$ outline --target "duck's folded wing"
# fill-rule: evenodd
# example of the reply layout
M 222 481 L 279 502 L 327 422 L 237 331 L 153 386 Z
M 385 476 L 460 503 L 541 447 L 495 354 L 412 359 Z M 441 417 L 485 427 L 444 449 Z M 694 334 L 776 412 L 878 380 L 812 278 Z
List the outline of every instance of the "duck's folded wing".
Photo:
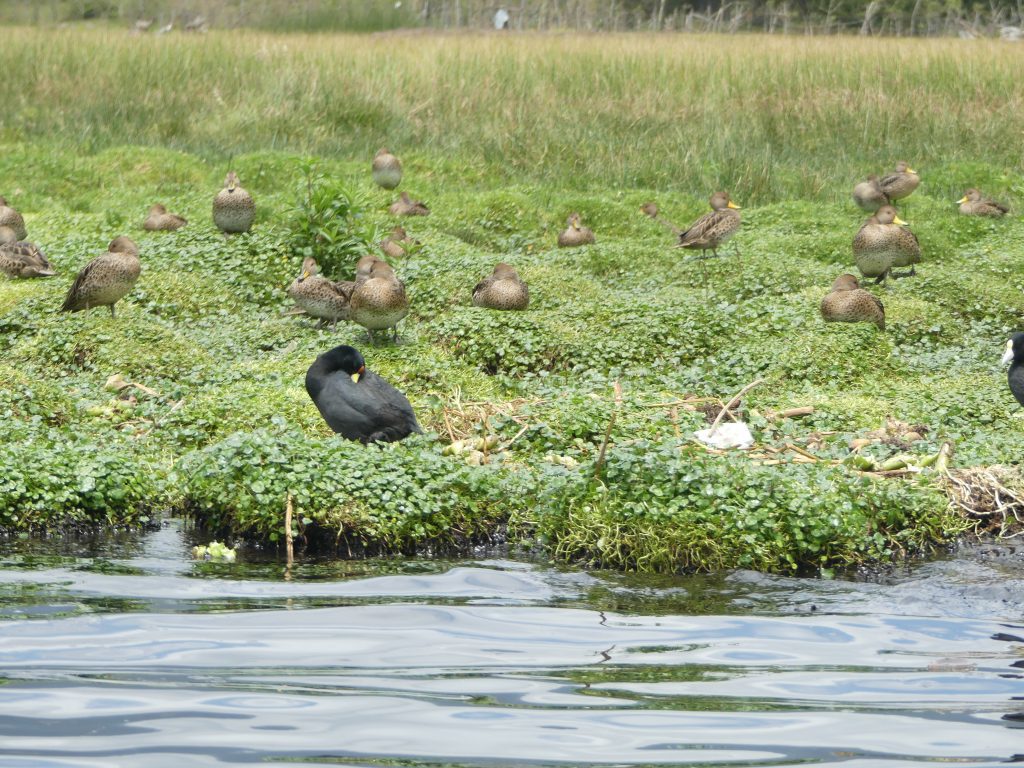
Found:
M 338 294 L 343 297 L 346 301 L 350 300 L 353 291 L 355 287 L 355 283 L 351 281 L 338 281 L 330 283 L 331 288 Z
M 96 268 L 102 256 L 94 259 L 81 269 L 69 289 L 60 311 L 74 311 L 78 306 L 78 299 L 83 287 L 88 280 L 90 275 Z
M 708 235 L 712 233 L 718 224 L 719 219 L 717 211 L 712 211 L 702 216 L 692 224 L 690 228 L 683 232 L 679 236 L 679 244 L 682 245 L 696 243 L 704 241 Z

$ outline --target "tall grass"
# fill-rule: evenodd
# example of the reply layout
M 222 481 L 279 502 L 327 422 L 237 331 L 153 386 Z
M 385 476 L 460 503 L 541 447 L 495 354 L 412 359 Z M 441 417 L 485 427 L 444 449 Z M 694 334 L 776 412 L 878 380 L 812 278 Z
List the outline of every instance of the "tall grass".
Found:
M 990 41 L 616 35 L 270 35 L 252 32 L 227 32 L 198 36 L 131 37 L 115 30 L 0 30 L 0 103 L 4 104 L 0 138 L 69 143 L 88 151 L 121 144 L 160 145 L 197 152 L 212 158 L 265 148 L 364 158 L 381 145 L 458 172 L 468 185 L 483 177 L 539 181 L 560 187 L 637 186 L 692 190 L 726 186 L 740 199 L 757 203 L 791 197 L 827 198 L 846 194 L 851 179 L 904 158 L 933 169 L 974 159 L 1020 172 L 1019 133 L 1023 94 L 1015 84 L 1024 66 L 1024 48 Z

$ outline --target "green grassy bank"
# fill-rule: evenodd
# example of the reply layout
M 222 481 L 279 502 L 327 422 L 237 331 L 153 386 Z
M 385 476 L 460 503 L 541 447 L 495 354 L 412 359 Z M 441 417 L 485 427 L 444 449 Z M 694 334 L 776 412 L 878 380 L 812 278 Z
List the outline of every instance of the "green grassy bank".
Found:
M 1024 429 L 997 358 L 1024 310 L 1024 223 L 960 218 L 952 201 L 973 184 L 1020 205 L 1016 157 L 1008 145 L 989 153 L 948 108 L 958 93 L 995 123 L 1015 117 L 994 71 L 1016 65 L 1014 50 L 981 68 L 983 45 L 947 53 L 920 41 L 895 44 L 895 100 L 914 98 L 927 130 L 897 120 L 877 129 L 891 142 L 847 141 L 853 100 L 807 84 L 854 74 L 800 65 L 802 55 L 827 56 L 824 42 L 762 54 L 775 64 L 778 103 L 757 99 L 727 52 L 754 56 L 735 41 L 666 41 L 665 62 L 732 72 L 734 81 L 654 76 L 650 43 L 633 38 L 540 38 L 520 41 L 543 58 L 530 86 L 510 70 L 504 100 L 479 84 L 494 86 L 489 62 L 524 67 L 525 51 L 490 39 L 345 39 L 213 35 L 197 41 L 130 41 L 87 33 L 33 34 L 0 47 L 0 60 L 18 62 L 10 48 L 37 45 L 40 69 L 4 79 L 9 106 L 0 161 L 0 192 L 24 212 L 31 238 L 47 252 L 60 274 L 46 281 L 0 281 L 0 529 L 13 533 L 87 525 L 133 525 L 163 509 L 185 512 L 213 527 L 272 541 L 281 537 L 289 494 L 301 535 L 351 548 L 402 550 L 506 535 L 539 543 L 560 556 L 613 566 L 666 570 L 742 566 L 783 571 L 888 560 L 947 541 L 966 527 L 934 480 L 869 477 L 842 463 L 850 440 L 877 429 L 887 416 L 927 428 L 921 442 L 870 445 L 867 454 L 931 454 L 948 438 L 962 467 L 1016 462 Z M 432 204 L 433 215 L 405 223 L 424 247 L 396 266 L 413 300 L 400 345 L 370 348 L 356 325 L 317 331 L 309 319 L 288 316 L 285 289 L 299 269 L 308 154 L 329 187 L 345 187 L 358 198 L 357 230 L 386 232 L 390 197 L 369 182 L 369 155 L 386 139 L 404 158 L 407 190 Z M 925 248 L 918 276 L 875 291 L 886 303 L 888 328 L 821 323 L 817 305 L 834 276 L 851 268 L 850 241 L 863 216 L 846 198 L 853 179 L 903 156 L 920 166 L 923 184 L 905 214 Z M 392 446 L 366 448 L 333 438 L 303 391 L 303 374 L 315 355 L 340 342 L 362 347 L 369 366 L 407 392 L 429 435 Z M 63 316 L 56 311 L 75 272 L 119 233 L 140 243 L 144 274 L 113 320 L 105 310 Z M 637 207 L 654 198 L 669 218 L 684 223 L 705 210 L 708 191 L 727 186 L 744 207 L 744 227 L 723 258 L 707 262 L 709 281 Z M 745 398 L 762 457 L 710 454 L 687 439 L 707 419 L 686 396 L 726 398 L 757 378 L 766 380 Z M 255 232 L 225 242 L 211 224 L 208 209 L 231 160 L 259 204 Z M 470 307 L 471 288 L 500 259 L 514 263 L 531 286 L 531 308 L 522 314 L 495 314 Z M 768 125 L 815 91 L 839 134 L 800 125 L 769 140 Z M 556 250 L 556 233 L 574 209 L 598 232 L 595 247 Z M 139 227 L 149 204 L 159 200 L 191 220 L 180 233 L 143 233 Z M 704 125 L 673 118 L 686 102 L 661 100 L 662 89 L 706 92 Z M 444 451 L 453 438 L 498 436 L 482 467 Z M 857 94 L 875 99 L 871 42 L 850 41 L 844 55 L 862 67 Z M 600 108 L 565 115 L 559 102 L 601 83 L 614 86 Z M 161 85 L 160 70 L 193 72 L 188 92 Z M 804 405 L 816 410 L 802 419 L 772 419 L 772 413 Z M 228 50 L 240 57 L 239 69 L 207 71 Z M 111 58 L 88 65 L 84 51 L 108 44 Z M 115 392 L 104 385 L 114 375 L 143 386 Z M 822 459 L 802 465 L 790 444 Z M 936 86 L 925 92 L 910 85 L 928 75 Z M 319 87 L 327 89 L 318 108 L 308 103 Z M 98 87 L 76 89 L 90 71 Z

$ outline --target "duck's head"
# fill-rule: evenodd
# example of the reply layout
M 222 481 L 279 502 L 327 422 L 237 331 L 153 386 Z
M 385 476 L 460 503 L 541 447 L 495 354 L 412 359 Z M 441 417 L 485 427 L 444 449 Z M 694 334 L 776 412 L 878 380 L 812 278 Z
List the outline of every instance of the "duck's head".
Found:
M 501 261 L 494 268 L 492 273 L 495 277 L 508 278 L 517 278 L 518 276 L 516 270 L 510 265 Z
M 835 279 L 831 287 L 832 292 L 854 290 L 859 288 L 859 280 L 853 275 L 848 273 L 840 276 Z
M 297 282 L 302 282 L 308 278 L 319 273 L 319 265 L 313 257 L 307 257 L 303 260 L 301 273 L 297 279 Z
M 0 226 L 0 244 L 14 243 L 18 241 L 17 234 L 14 229 L 8 226 Z
M 412 205 L 412 201 L 408 193 L 404 191 L 400 195 L 401 200 L 408 205 Z
M 396 226 L 392 231 L 389 238 L 395 241 L 399 241 L 407 239 L 407 234 L 402 226 Z
M 240 186 L 238 175 L 233 171 L 229 171 L 225 179 L 224 186 L 229 192 L 233 192 L 236 188 Z
M 900 219 L 894 207 L 890 205 L 886 205 L 879 208 L 874 217 L 879 224 L 895 224 L 901 226 L 907 226 L 907 222 Z
M 979 190 L 973 188 L 967 190 L 964 194 L 962 198 L 957 201 L 956 204 L 963 204 L 967 202 L 979 202 L 981 199 L 981 194 Z
M 157 203 L 158 204 L 153 204 L 149 210 L 149 215 L 162 215 L 167 213 L 167 209 L 163 204 Z
M 371 254 L 367 254 L 360 258 L 356 266 L 356 278 L 367 278 L 370 276 L 374 263 L 380 260 Z
M 395 278 L 395 273 L 392 267 L 386 262 L 379 259 L 375 259 L 370 268 L 369 273 L 369 278 Z
M 382 147 L 375 153 L 375 158 L 378 158 L 382 156 L 391 154 L 388 148 Z
M 724 191 L 720 191 L 713 194 L 710 199 L 710 204 L 713 210 L 719 211 L 727 209 L 740 209 L 740 206 L 736 205 L 731 199 L 728 193 Z
M 651 218 L 657 218 L 659 211 L 657 204 L 653 202 L 647 202 L 640 207 L 640 211 L 645 215 Z
M 567 227 L 572 229 L 577 230 L 581 229 L 582 225 L 581 217 L 579 213 L 575 212 L 569 215 L 566 222 Z
M 8 203 L 5 197 L 1 196 L 0 197 L 0 207 L 7 207 Z
M 108 252 L 113 253 L 122 253 L 137 256 L 139 255 L 138 247 L 131 239 L 126 236 L 119 236 L 110 242 L 108 248 Z
M 1003 355 L 1000 362 L 1005 365 L 1011 362 L 1020 364 L 1024 363 L 1024 333 L 1017 332 L 1006 341 Z
M 341 371 L 348 375 L 354 383 L 358 384 L 359 380 L 366 372 L 364 359 L 360 352 L 353 347 L 346 345 L 340 345 L 321 356 L 327 360 L 331 371 Z
M 907 173 L 917 175 L 917 172 L 909 166 L 909 164 L 905 161 L 899 161 L 894 168 L 897 173 Z

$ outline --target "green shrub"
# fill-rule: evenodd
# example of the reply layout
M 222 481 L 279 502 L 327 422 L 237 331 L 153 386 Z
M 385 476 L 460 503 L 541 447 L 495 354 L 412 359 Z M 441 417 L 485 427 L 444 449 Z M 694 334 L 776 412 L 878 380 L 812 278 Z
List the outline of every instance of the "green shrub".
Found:
M 303 168 L 304 176 L 298 191 L 298 200 L 291 222 L 290 246 L 298 261 L 307 257 L 315 257 L 323 274 L 336 279 L 352 279 L 356 263 L 381 237 L 374 225 L 364 216 L 364 200 L 339 183 L 330 179 L 310 163 Z

